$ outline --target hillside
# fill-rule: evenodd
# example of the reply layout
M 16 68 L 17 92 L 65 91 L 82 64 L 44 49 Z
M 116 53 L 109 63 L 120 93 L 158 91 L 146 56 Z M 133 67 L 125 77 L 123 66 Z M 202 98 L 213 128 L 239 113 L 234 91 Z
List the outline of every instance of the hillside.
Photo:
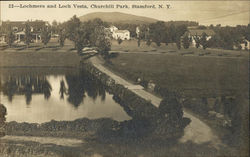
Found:
M 118 23 L 135 24 L 144 24 L 153 23 L 157 21 L 156 19 L 145 17 L 129 14 L 117 12 L 96 12 L 94 13 L 90 13 L 79 17 L 81 21 L 85 21 L 92 20 L 96 18 L 99 18 L 106 22 L 111 23 Z

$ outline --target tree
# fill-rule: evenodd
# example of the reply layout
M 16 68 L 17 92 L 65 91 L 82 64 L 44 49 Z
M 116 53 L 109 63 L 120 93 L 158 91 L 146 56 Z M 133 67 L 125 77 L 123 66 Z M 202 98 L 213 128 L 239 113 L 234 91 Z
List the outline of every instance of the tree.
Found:
M 45 26 L 45 27 L 42 28 L 41 37 L 42 43 L 46 46 L 49 41 L 51 37 L 51 34 L 49 28 Z
M 25 42 L 27 46 L 28 47 L 32 40 L 31 28 L 30 27 L 28 23 L 26 23 L 25 26 Z
M 109 51 L 111 50 L 111 43 L 109 38 L 107 37 L 106 36 L 104 29 L 104 27 L 97 27 L 95 30 L 95 34 L 98 34 L 96 42 L 95 46 L 96 45 L 98 49 L 99 50 L 97 51 L 105 56 L 107 56 Z
M 7 31 L 6 36 L 6 41 L 9 47 L 13 46 L 12 45 L 15 40 L 15 36 L 12 29 L 11 28 Z
M 140 47 L 141 41 L 140 37 L 139 39 L 138 37 L 137 43 L 138 47 Z
M 68 22 L 67 20 L 66 27 L 66 34 L 68 39 L 74 42 L 75 46 L 76 49 L 77 43 L 78 41 L 76 40 L 80 40 L 77 37 L 78 35 L 81 23 L 79 18 L 75 17 L 77 16 L 75 14 Z
M 179 36 L 176 40 L 176 45 L 179 50 L 181 49 L 181 43 L 180 38 Z
M 120 38 L 117 39 L 119 45 L 124 41 Z
M 51 32 L 54 34 L 59 32 L 57 32 L 58 30 L 58 24 L 56 20 L 53 20 L 51 28 Z
M 200 43 L 203 47 L 204 51 L 208 46 L 207 37 L 207 35 L 204 31 L 202 34 L 201 40 L 200 38 Z
M 183 42 L 183 47 L 186 49 L 188 49 L 190 45 L 189 37 L 186 35 L 183 37 L 182 44 Z
M 63 28 L 59 29 L 59 42 L 61 47 L 65 46 L 64 45 L 65 40 L 66 38 L 66 34 L 65 29 L 61 29 Z
M 174 123 L 178 123 L 181 122 L 182 118 L 183 118 L 183 114 L 182 105 L 178 102 L 177 98 L 173 97 L 167 97 L 165 98 L 161 101 L 161 102 L 159 106 L 160 113 L 163 115 L 167 116 L 170 120 L 170 122 Z
M 163 43 L 165 38 L 166 40 L 166 27 L 164 22 L 163 21 L 159 21 L 155 23 L 154 23 L 149 26 L 150 36 L 153 42 L 155 42 L 157 46 L 160 46 L 162 41 Z

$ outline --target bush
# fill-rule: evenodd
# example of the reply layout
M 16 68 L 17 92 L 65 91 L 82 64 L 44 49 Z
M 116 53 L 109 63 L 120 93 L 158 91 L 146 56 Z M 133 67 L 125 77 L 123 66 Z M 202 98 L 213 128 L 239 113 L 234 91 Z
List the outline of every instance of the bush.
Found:
M 176 97 L 172 96 L 171 96 L 164 98 L 161 102 L 159 108 L 160 113 L 167 116 L 170 120 L 170 122 L 177 123 L 177 125 L 180 121 L 181 123 L 181 121 L 183 117 L 183 113 L 182 106 L 179 102 Z
M 7 111 L 6 107 L 2 104 L 0 104 L 0 137 L 4 136 L 5 134 L 4 135 L 4 130 L 6 118 L 5 117 L 7 113 Z

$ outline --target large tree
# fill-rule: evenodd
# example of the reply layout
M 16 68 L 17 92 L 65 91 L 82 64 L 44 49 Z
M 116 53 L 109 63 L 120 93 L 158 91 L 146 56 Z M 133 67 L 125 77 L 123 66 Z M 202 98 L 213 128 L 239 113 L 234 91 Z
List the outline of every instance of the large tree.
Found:
M 46 46 L 48 43 L 51 37 L 51 33 L 49 28 L 45 26 L 45 27 L 42 28 L 41 37 L 42 43 Z
M 206 33 L 202 33 L 202 36 L 200 40 L 200 44 L 201 44 L 204 50 L 208 47 L 207 34 Z
M 80 19 L 75 16 L 77 15 L 74 15 L 68 22 L 67 20 L 66 27 L 66 34 L 68 39 L 74 42 L 75 46 L 76 49 L 77 42 L 77 38 L 81 24 Z
M 64 28 L 59 28 L 59 32 L 58 30 L 59 36 L 59 43 L 62 48 L 64 45 L 64 44 L 66 37 L 66 33 Z
M 104 27 L 97 27 L 95 30 L 95 35 L 96 33 L 97 37 L 95 45 L 97 46 L 98 50 L 98 52 L 104 55 L 105 56 L 107 56 L 109 51 L 111 50 L 111 44 L 110 39 L 106 36 L 105 32 Z
M 28 47 L 32 40 L 32 35 L 30 26 L 27 22 L 25 25 L 25 42 L 27 46 Z
M 11 47 L 13 43 L 15 40 L 15 36 L 12 29 L 11 28 L 7 30 L 6 37 L 6 41 L 9 47 Z
M 160 46 L 162 41 L 163 43 L 165 38 L 166 40 L 166 27 L 164 22 L 163 21 L 159 21 L 155 23 L 154 23 L 149 26 L 150 34 L 152 41 L 156 43 L 157 46 Z
M 188 36 L 186 34 L 183 38 L 182 43 L 184 48 L 187 49 L 188 49 L 190 45 L 190 41 Z

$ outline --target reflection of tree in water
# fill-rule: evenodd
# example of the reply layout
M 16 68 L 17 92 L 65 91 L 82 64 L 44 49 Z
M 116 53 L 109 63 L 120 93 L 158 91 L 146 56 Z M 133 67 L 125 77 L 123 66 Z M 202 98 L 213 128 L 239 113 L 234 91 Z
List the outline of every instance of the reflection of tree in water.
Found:
M 13 97 L 18 88 L 16 84 L 16 82 L 14 78 L 10 77 L 9 77 L 7 81 L 3 83 L 2 88 L 3 94 L 8 96 L 8 99 L 11 103 L 13 98 Z
M 67 89 L 66 88 L 64 80 L 61 80 L 60 83 L 60 88 L 59 92 L 60 96 L 60 99 L 64 99 L 64 94 L 66 94 Z
M 25 84 L 25 89 L 24 89 L 26 101 L 26 104 L 29 105 L 32 99 L 32 85 L 30 81 L 29 83 Z
M 7 79 L 2 81 L 1 84 L 1 89 L 3 92 L 3 94 L 8 96 L 8 100 L 11 102 L 13 98 L 14 95 L 24 95 L 26 100 L 26 104 L 29 105 L 32 99 L 32 94 L 37 93 L 43 93 L 45 98 L 47 99 L 50 97 L 52 88 L 51 87 L 50 83 L 48 81 L 45 76 L 37 76 L 25 75 L 21 75 L 23 76 L 14 77 L 12 76 Z M 2 83 L 3 81 L 3 85 Z
M 93 98 L 95 101 L 98 96 L 102 96 L 101 97 L 103 101 L 105 98 L 105 89 L 101 83 L 92 76 L 90 76 L 87 72 L 83 71 L 79 74 L 68 74 L 65 76 L 68 86 L 68 102 L 72 104 L 76 107 L 78 107 L 83 101 L 84 95 L 85 97 L 85 92 L 87 93 L 89 97 Z M 62 84 L 60 90 L 63 90 Z
M 42 92 L 44 93 L 44 97 L 45 99 L 49 99 L 50 95 L 51 97 L 51 92 L 52 88 L 49 82 L 45 79 L 44 79 L 42 83 Z

